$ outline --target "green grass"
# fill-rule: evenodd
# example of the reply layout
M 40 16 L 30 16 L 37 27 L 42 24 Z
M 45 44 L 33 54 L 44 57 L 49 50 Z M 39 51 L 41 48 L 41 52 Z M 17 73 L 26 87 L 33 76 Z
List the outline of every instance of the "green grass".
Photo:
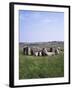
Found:
M 62 54 L 53 56 L 26 56 L 21 53 L 20 52 L 19 59 L 19 79 L 25 79 L 40 78 L 48 78 L 59 77 L 63 77 L 64 75 L 64 56 Z

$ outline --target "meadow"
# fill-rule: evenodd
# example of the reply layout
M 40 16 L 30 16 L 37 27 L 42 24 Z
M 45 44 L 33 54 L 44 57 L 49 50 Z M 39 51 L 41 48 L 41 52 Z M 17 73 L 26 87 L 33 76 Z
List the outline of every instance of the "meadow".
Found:
M 31 79 L 35 78 L 33 79 L 37 78 L 35 79 L 40 78 L 53 78 L 56 77 L 54 78 L 59 77 L 64 77 L 64 55 L 62 53 L 58 55 L 50 56 L 33 56 L 23 55 L 22 51 L 20 49 L 19 56 L 19 79 Z

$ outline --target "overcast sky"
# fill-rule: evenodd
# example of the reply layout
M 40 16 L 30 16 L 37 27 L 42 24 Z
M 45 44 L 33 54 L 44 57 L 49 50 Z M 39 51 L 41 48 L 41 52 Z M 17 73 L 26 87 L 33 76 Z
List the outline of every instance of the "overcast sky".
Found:
M 62 12 L 55 12 L 41 11 L 36 11 L 20 10 L 19 13 L 19 42 L 41 42 L 56 41 L 63 41 L 64 39 L 64 13 Z

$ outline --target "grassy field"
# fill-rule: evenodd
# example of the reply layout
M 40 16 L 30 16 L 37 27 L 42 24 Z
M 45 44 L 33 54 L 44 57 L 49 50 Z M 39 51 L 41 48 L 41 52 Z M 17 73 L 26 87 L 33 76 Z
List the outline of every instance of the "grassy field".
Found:
M 64 55 L 63 54 L 52 56 L 27 56 L 23 55 L 20 51 L 19 56 L 19 79 L 25 79 L 40 78 L 48 78 L 59 77 L 63 77 L 64 75 Z

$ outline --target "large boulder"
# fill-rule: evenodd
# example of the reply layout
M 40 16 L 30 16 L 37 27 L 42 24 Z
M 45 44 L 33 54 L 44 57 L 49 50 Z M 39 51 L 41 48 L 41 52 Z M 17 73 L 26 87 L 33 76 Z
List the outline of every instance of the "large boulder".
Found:
M 30 47 L 24 47 L 23 50 L 23 54 L 26 55 L 31 55 L 31 51 Z

